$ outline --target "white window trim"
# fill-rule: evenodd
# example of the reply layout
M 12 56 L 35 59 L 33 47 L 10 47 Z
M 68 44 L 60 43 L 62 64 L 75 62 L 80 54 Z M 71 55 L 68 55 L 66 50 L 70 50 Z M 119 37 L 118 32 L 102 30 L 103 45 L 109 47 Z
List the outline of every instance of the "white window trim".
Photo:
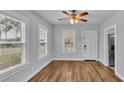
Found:
M 48 28 L 45 26 L 41 24 L 38 24 L 38 48 L 37 46 L 38 50 L 37 48 L 38 59 L 41 59 L 48 55 Z M 39 55 L 39 51 L 40 43 L 40 31 L 39 27 L 40 27 L 46 30 L 45 34 L 46 40 L 45 44 L 46 42 L 46 45 L 45 54 L 43 55 Z
M 6 11 L 8 12 L 3 13 L 5 12 L 0 12 L 0 15 L 4 15 L 10 17 L 10 18 L 18 21 L 22 23 L 22 28 L 21 37 L 21 41 L 19 42 L 4 42 L 0 43 L 1 44 L 13 44 L 11 43 L 16 44 L 21 44 L 22 45 L 21 48 L 22 51 L 21 52 L 22 55 L 21 60 L 21 64 L 18 64 L 14 66 L 11 66 L 7 68 L 0 70 L 0 76 L 1 74 L 0 78 L 4 73 L 5 75 L 14 70 L 18 68 L 21 68 L 23 65 L 23 68 L 25 64 L 29 64 L 30 63 L 26 62 L 26 56 L 25 58 L 26 54 L 25 43 L 26 45 L 25 41 L 26 43 L 26 36 L 25 38 L 26 34 L 26 23 L 22 20 L 13 16 L 13 13 L 16 15 L 19 15 L 17 13 L 13 12 L 10 12 Z M 8 13 L 10 13 L 10 14 L 9 16 Z M 12 13 L 12 16 L 11 14 Z
M 76 37 L 75 39 L 76 34 L 75 31 L 76 33 L 75 29 L 65 29 L 67 30 L 63 30 L 63 36 L 62 40 L 63 38 L 62 44 L 63 42 L 62 46 L 63 46 L 62 52 L 65 53 L 75 53 L 76 49 L 75 51 L 75 41 Z M 73 49 L 70 51 L 65 50 L 65 32 L 73 32 L 74 37 L 73 38 Z

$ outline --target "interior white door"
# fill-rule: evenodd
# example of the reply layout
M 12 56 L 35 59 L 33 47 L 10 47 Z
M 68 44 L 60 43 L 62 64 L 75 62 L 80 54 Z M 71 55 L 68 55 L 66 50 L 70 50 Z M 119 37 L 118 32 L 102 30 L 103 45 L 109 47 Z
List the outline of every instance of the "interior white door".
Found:
M 82 51 L 83 59 L 86 60 L 96 60 L 97 58 L 97 32 L 95 31 L 83 31 L 82 39 L 83 37 L 82 42 L 83 40 L 82 45 Z

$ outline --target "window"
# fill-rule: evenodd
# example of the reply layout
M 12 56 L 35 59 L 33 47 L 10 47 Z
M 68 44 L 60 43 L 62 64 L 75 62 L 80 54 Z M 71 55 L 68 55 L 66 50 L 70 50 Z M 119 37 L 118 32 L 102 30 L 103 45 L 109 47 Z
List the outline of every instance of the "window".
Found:
M 39 42 L 38 53 L 39 57 L 43 56 L 47 54 L 47 28 L 39 24 Z
M 64 52 L 73 52 L 75 47 L 74 41 L 75 35 L 75 31 L 74 30 L 70 31 L 72 30 L 68 31 L 64 31 Z
M 23 50 L 22 52 L 23 48 L 22 50 L 24 44 L 23 43 L 22 33 L 24 29 L 24 23 L 21 21 L 14 18 L 10 17 L 6 15 L 0 14 L 0 70 L 6 69 L 8 68 L 22 63 L 22 60 L 23 56 L 22 58 Z

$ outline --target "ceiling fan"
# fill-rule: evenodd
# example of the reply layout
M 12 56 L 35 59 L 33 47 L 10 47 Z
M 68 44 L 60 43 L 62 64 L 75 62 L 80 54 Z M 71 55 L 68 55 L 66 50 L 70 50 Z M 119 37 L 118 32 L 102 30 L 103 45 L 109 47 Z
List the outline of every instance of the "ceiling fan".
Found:
M 84 12 L 79 14 L 78 15 L 77 10 L 71 10 L 70 12 L 72 13 L 65 12 L 67 11 L 62 11 L 62 13 L 63 13 L 70 18 L 62 18 L 57 20 L 65 20 L 69 19 L 71 24 L 77 23 L 80 22 L 87 22 L 87 20 L 80 17 L 82 17 L 88 15 L 88 12 Z

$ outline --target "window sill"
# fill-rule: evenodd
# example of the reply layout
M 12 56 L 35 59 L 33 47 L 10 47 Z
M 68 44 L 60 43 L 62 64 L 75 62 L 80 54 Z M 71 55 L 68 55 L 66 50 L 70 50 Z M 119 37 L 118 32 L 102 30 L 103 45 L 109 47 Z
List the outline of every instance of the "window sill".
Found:
M 27 62 L 25 63 L 24 63 L 11 67 L 10 67 L 7 69 L 1 70 L 0 73 L 0 81 L 1 81 L 7 78 L 8 77 L 9 77 L 20 71 L 24 69 L 28 66 L 29 66 L 29 63 Z

